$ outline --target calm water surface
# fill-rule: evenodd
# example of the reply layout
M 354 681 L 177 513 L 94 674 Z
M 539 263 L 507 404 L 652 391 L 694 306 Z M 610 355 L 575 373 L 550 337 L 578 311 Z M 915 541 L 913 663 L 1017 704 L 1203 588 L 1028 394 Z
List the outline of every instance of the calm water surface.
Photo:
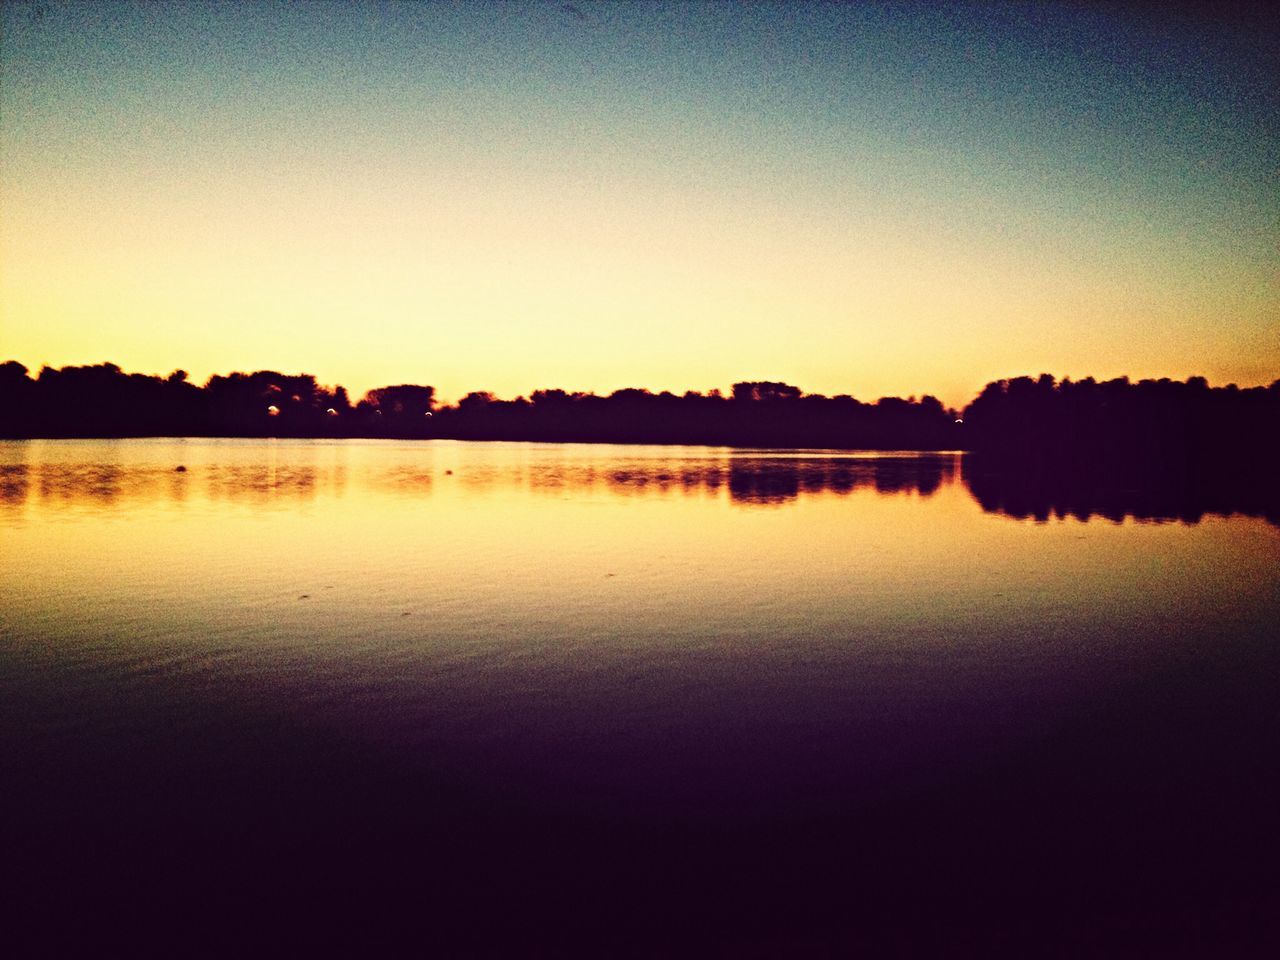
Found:
M 233 941 L 249 928 L 289 941 L 413 942 L 449 953 L 566 951 L 767 954 L 851 946 L 989 951 L 994 946 L 1261 948 L 1276 899 L 1280 527 L 1263 516 L 1175 508 L 1163 521 L 1142 496 L 1107 511 L 999 508 L 962 456 L 436 442 L 143 440 L 0 443 L 0 708 L 6 871 L 35 944 L 161 940 L 177 930 Z

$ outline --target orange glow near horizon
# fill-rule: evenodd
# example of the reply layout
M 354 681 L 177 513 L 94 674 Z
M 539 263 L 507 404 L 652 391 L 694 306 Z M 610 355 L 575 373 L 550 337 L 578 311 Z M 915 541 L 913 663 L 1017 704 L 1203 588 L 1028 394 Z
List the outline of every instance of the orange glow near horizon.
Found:
M 270 84 L 245 81 L 260 64 L 233 62 L 236 25 L 200 22 L 191 11 L 173 11 L 173 24 L 208 28 L 220 55 L 191 53 L 194 73 L 142 23 L 126 24 L 143 55 L 128 63 L 90 10 L 54 11 L 40 28 L 6 12 L 0 292 L 1 354 L 33 368 L 112 361 L 129 371 L 163 374 L 182 367 L 197 381 L 235 370 L 306 372 L 359 396 L 374 386 L 431 383 L 446 402 L 478 389 L 513 398 L 544 387 L 607 393 L 623 387 L 703 391 L 743 380 L 785 380 L 810 392 L 875 397 L 933 394 L 960 408 L 988 381 L 1016 375 L 1190 377 L 1252 386 L 1280 377 L 1280 278 L 1274 192 L 1241 176 L 1257 160 L 1245 118 L 1213 117 L 1236 137 L 1235 167 L 1186 166 L 1200 141 L 1176 142 L 1134 168 L 1125 165 L 1143 131 L 1116 126 L 1049 146 L 1063 132 L 1033 110 L 993 127 L 972 116 L 945 122 L 894 87 L 861 107 L 831 107 L 806 85 L 744 117 L 734 91 L 701 79 L 683 93 L 648 100 L 620 84 L 647 63 L 628 44 L 656 43 L 666 57 L 684 57 L 642 11 L 618 12 L 620 32 L 588 41 L 595 86 L 581 87 L 565 39 L 488 38 L 514 48 L 512 74 L 485 60 L 480 79 L 434 67 L 475 46 L 480 14 L 411 9 L 388 11 L 387 17 L 443 17 L 453 48 L 428 54 L 392 30 L 378 61 L 349 76 L 328 65 L 329 49 L 356 43 L 353 23 L 301 9 L 259 29 L 326 52 L 322 68 L 285 64 Z M 823 82 L 849 83 L 837 58 L 807 63 Z M 1076 108 L 1120 111 L 1120 87 Z M 877 26 L 896 43 L 912 42 L 914 23 Z M 772 81 L 744 66 L 742 83 Z M 721 30 L 715 9 L 698 29 Z M 794 38 L 817 49 L 819 31 Z M 400 78 L 415 63 L 425 79 Z M 697 55 L 678 64 L 697 73 Z

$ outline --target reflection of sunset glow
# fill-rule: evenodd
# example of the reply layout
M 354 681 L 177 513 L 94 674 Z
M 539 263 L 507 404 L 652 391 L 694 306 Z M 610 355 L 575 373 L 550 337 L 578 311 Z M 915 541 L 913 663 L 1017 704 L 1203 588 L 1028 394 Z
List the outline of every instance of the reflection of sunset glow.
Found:
M 1265 836 L 1273 814 L 1271 644 L 1280 608 L 1280 518 L 1197 516 L 1192 524 L 1127 520 L 1169 508 L 1052 481 L 1049 490 L 968 469 L 974 457 L 550 444 L 189 439 L 0 442 L 0 573 L 5 701 L 31 722 L 7 725 L 4 783 L 21 782 L 17 847 L 34 877 L 59 845 L 79 870 L 49 874 L 38 894 L 54 898 L 125 824 L 122 858 L 146 857 L 149 843 L 200 850 L 176 894 L 182 905 L 215 865 L 202 905 L 231 888 L 226 917 L 241 907 L 245 870 L 284 850 L 289 873 L 269 871 L 260 898 L 276 917 L 283 875 L 307 902 L 285 919 L 310 915 L 319 877 L 350 908 L 347 879 L 401 892 L 417 939 L 428 907 L 433 935 L 447 918 L 438 898 L 485 853 L 486 875 L 516 870 L 515 897 L 549 886 L 546 912 L 561 910 L 575 877 L 635 904 L 636 929 L 652 920 L 672 864 L 689 855 L 693 833 L 724 837 L 701 856 L 692 905 L 702 918 L 706 880 L 736 905 L 765 890 L 771 903 L 798 903 L 794 931 L 810 936 L 812 895 L 855 869 L 872 897 L 909 850 L 912 890 L 919 864 L 951 863 L 953 872 L 909 909 L 948 903 L 973 883 L 971 813 L 985 853 L 994 837 L 1005 852 L 990 867 L 1014 903 L 1063 838 L 1086 847 L 1076 876 L 1043 898 L 1057 917 L 1066 891 L 1106 880 L 1121 849 L 1145 878 L 1178 824 L 1200 824 L 1208 797 L 1233 819 L 1201 840 L 1224 865 L 1239 864 L 1235 838 Z M 770 838 L 758 873 L 736 876 L 744 838 Z M 893 837 L 869 865 L 867 837 L 901 807 Z M 1051 517 L 1101 504 L 1122 521 Z M 983 779 L 995 765 L 1012 769 L 1013 796 Z M 615 872 L 601 874 L 601 836 L 623 855 Z M 637 830 L 657 855 L 636 879 Z M 732 944 L 755 920 L 745 911 L 724 922 Z M 844 916 L 847 888 L 829 889 L 833 915 Z M 796 872 L 795 838 L 816 845 Z M 1177 898 L 1172 929 L 1180 937 L 1187 901 Z M 1117 903 L 1134 887 L 1128 873 L 1113 887 Z M 346 848 L 333 831 L 375 840 Z M 512 841 L 548 856 L 510 856 Z M 467 909 L 476 899 L 468 882 L 455 901 Z M 1275 862 L 1265 849 L 1255 859 L 1260 876 Z M 119 903 L 127 917 L 137 888 L 130 884 Z M 1002 896 L 996 938 L 1006 943 Z
M 757 452 L 705 447 L 635 447 L 583 444 L 565 448 L 544 444 L 477 444 L 464 442 L 310 441 L 270 441 L 271 459 L 263 463 L 253 441 L 188 441 L 182 451 L 185 462 L 176 468 L 164 458 L 162 442 L 135 441 L 107 451 L 95 444 L 40 441 L 4 444 L 0 473 L 0 508 L 103 506 L 145 510 L 160 507 L 166 499 L 286 506 L 290 500 L 323 501 L 343 494 L 354 477 L 362 490 L 361 502 L 390 511 L 431 499 L 433 509 L 493 498 L 600 499 L 717 501 L 735 508 L 814 507 L 814 501 L 856 498 L 863 504 L 892 497 L 947 505 L 948 510 L 977 507 L 1011 518 L 1043 522 L 1056 518 L 1198 522 L 1210 514 L 1260 516 L 1280 527 L 1280 499 L 1265 481 L 1252 481 L 1233 472 L 1205 474 L 1192 492 L 1178 482 L 1137 489 L 1122 480 L 1101 485 L 1067 477 L 1023 478 L 976 467 L 962 454 L 839 452 L 771 450 Z
M 858 603 L 850 578 L 911 596 L 907 609 L 938 603 L 938 591 L 963 592 L 963 572 L 980 563 L 1015 570 L 1028 544 L 1101 597 L 1128 588 L 1106 584 L 1106 564 L 1095 567 L 1097 550 L 1151 551 L 1165 570 L 1181 569 L 1169 557 L 1190 551 L 1271 565 L 1280 550 L 1277 527 L 1259 520 L 1204 518 L 1195 526 L 1150 526 L 1062 520 L 1036 526 L 986 514 L 963 478 L 961 458 L 740 454 L 725 450 L 439 443 L 185 441 L 179 451 L 187 472 L 174 473 L 175 446 L 164 442 L 54 442 L 1 445 L 0 518 L 13 549 L 4 551 L 8 578 L 21 558 L 25 581 L 53 589 L 66 578 L 65 556 L 77 556 L 77 589 L 113 590 L 121 569 L 129 569 L 174 603 L 208 605 L 244 595 L 246 577 L 266 591 L 310 592 L 334 582 L 383 582 L 430 582 L 434 591 L 528 591 L 580 604 L 587 584 L 593 603 L 626 605 L 637 585 L 670 568 L 665 601 L 705 605 L 716 590 L 727 617 L 734 602 L 752 610 L 762 588 L 779 596 L 821 594 Z M 193 545 L 219 561 L 202 567 L 209 588 L 193 598 L 185 558 Z M 350 615 L 378 616 L 375 595 Z M 555 576 L 546 575 L 547 544 L 556 544 Z M 129 516 L 129 538 L 121 538 L 112 517 Z M 1204 577 L 1208 568 L 1200 561 L 1186 564 L 1187 575 Z M 24 524 L 41 531 L 38 540 L 23 539 Z M 277 559 L 287 554 L 290 568 L 282 575 Z M 107 593 L 93 601 L 115 609 Z

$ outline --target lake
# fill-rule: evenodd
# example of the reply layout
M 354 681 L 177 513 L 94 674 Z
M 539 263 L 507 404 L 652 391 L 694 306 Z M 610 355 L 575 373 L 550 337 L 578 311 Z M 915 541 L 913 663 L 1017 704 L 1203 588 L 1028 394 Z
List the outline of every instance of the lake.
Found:
M 71 945 L 167 945 L 177 952 L 254 945 L 404 945 L 441 955 L 818 955 L 854 949 L 960 955 L 1143 952 L 1250 955 L 1276 936 L 1280 717 L 1280 517 L 1253 492 L 1233 500 L 1230 482 L 1168 494 L 1120 484 L 1099 492 L 1011 480 L 964 455 L 498 443 L 167 439 L 0 442 L 0 774 L 8 899 L 22 944 L 55 954 Z

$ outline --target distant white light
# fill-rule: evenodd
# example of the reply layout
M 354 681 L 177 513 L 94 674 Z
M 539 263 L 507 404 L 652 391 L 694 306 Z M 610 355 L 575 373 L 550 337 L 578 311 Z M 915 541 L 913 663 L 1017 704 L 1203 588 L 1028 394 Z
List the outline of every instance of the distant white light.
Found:
M 963 419 L 956 418 L 955 423 L 958 424 L 963 424 Z
M 338 414 L 335 408 L 330 407 L 332 408 L 328 408 L 326 412 L 328 416 L 337 416 Z
M 267 408 L 267 412 L 269 416 L 279 416 L 280 410 L 277 406 L 273 405 L 269 405 Z

